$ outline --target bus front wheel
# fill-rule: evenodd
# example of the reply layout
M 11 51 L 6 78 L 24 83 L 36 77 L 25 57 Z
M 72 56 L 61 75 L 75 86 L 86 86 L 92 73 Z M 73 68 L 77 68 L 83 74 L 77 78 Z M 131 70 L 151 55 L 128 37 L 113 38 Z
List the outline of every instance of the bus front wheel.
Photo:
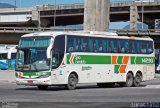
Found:
M 75 74 L 70 74 L 68 80 L 68 84 L 66 85 L 65 86 L 66 89 L 70 90 L 74 90 L 76 87 L 76 83 L 77 85 L 78 80 Z
M 46 85 L 39 85 L 37 86 L 39 90 L 45 90 L 49 87 Z

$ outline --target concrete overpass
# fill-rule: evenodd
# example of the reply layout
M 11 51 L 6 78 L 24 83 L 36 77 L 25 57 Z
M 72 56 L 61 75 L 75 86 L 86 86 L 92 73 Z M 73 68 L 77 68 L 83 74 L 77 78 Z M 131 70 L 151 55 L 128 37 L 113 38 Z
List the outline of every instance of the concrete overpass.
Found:
M 39 31 L 37 27 L 26 27 L 28 28 L 24 27 L 0 27 L 0 43 L 3 44 L 18 44 L 18 42 L 21 36 L 24 34 L 30 33 L 37 32 Z M 143 31 L 136 30 L 138 31 L 124 30 L 109 30 L 115 32 L 120 36 L 129 36 L 146 37 L 150 37 L 154 40 L 156 48 L 160 48 L 160 40 L 159 38 L 160 34 L 159 32 L 155 32 L 155 30 L 154 29 L 150 29 L 146 31 L 141 32 Z M 71 28 L 41 28 L 41 31 L 79 31 L 83 29 Z
M 26 26 L 30 27 L 34 27 L 38 26 L 38 21 L 40 16 L 41 27 L 48 27 L 56 25 L 57 26 L 72 25 L 79 24 L 83 24 L 84 18 L 84 4 L 74 4 L 72 5 L 60 5 L 56 6 L 46 5 L 38 7 L 28 8 L 26 8 L 0 9 L 0 26 L 12 26 L 22 27 Z M 144 2 L 143 4 L 135 2 L 124 2 L 120 3 L 111 3 L 110 6 L 110 20 L 111 22 L 122 21 L 131 21 L 131 25 L 133 22 L 133 27 L 137 20 L 140 20 L 141 22 L 142 14 L 142 4 L 144 7 L 144 22 L 148 24 L 149 24 L 149 28 L 152 29 L 154 28 L 154 20 L 160 18 L 160 2 Z M 56 20 L 55 22 L 53 21 Z
M 35 32 L 39 31 L 40 29 L 36 27 L 40 21 L 41 26 L 45 28 L 41 28 L 41 31 L 56 30 L 56 31 L 69 30 L 67 29 L 62 29 L 64 28 L 59 29 L 51 28 L 49 27 L 54 25 L 58 26 L 63 25 L 82 24 L 83 24 L 84 19 L 84 5 L 82 4 L 76 4 L 74 5 L 69 5 L 49 6 L 45 6 L 29 8 L 29 9 L 25 8 L 21 9 L 22 8 L 6 9 L 1 9 L 0 12 L 0 26 L 10 26 L 10 28 L 8 27 L 1 27 L 0 30 L 0 43 L 3 44 L 17 44 L 19 39 L 21 35 L 28 33 Z M 110 20 L 111 22 L 118 21 L 126 21 L 130 20 L 131 24 L 131 30 L 129 31 L 122 31 L 116 30 L 117 33 L 121 36 L 121 35 L 134 36 L 149 36 L 155 40 L 157 46 L 159 42 L 160 44 L 159 37 L 160 33 L 155 32 L 153 29 L 151 30 L 141 32 L 141 31 L 136 30 L 136 24 L 137 20 L 141 20 L 142 16 L 142 5 L 141 3 L 129 2 L 124 2 L 122 3 L 116 3 L 110 4 Z M 144 9 L 144 22 L 145 22 L 150 25 L 154 25 L 154 19 L 156 19 L 160 18 L 160 4 L 158 1 L 157 3 L 153 2 L 149 3 L 143 3 Z M 155 26 L 150 26 L 151 29 Z M 13 26 L 16 27 L 17 25 L 17 28 L 13 28 Z M 74 29 L 68 29 L 71 30 L 76 30 Z
M 83 29 L 73 28 L 41 28 L 40 30 L 36 27 L 0 27 L 0 44 L 18 44 L 19 40 L 22 35 L 35 32 L 44 31 L 79 31 Z

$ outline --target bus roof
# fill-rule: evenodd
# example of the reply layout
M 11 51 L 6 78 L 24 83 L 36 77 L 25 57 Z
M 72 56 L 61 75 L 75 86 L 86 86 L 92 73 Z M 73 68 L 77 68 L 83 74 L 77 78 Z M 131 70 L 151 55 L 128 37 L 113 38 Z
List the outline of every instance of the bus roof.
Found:
M 130 39 L 135 40 L 133 39 L 140 40 L 148 40 L 152 41 L 154 40 L 148 37 L 138 37 L 130 36 L 132 37 L 126 36 L 118 36 L 117 33 L 107 32 L 90 31 L 53 31 L 51 32 L 39 32 L 27 34 L 22 36 L 23 37 L 28 37 L 43 36 L 50 36 L 55 37 L 59 35 L 70 35 L 79 36 L 83 36 L 98 37 L 102 37 L 107 38 L 105 37 L 112 38 L 117 38 L 126 39 Z

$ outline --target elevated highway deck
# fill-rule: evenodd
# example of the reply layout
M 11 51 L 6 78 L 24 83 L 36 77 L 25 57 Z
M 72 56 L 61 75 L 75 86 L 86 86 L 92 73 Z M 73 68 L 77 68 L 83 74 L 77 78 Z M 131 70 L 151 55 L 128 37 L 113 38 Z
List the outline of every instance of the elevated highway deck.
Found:
M 25 34 L 36 32 L 39 32 L 39 29 L 36 27 L 25 28 L 23 27 L 0 27 L 0 43 L 3 44 L 18 44 L 18 42 L 21 36 Z M 160 32 L 156 32 L 154 29 L 150 29 L 146 31 L 142 31 L 144 32 L 137 30 L 138 31 L 122 30 L 113 30 L 113 29 L 109 31 L 114 32 L 115 32 L 120 36 L 132 36 L 143 37 L 141 38 L 146 37 L 150 37 L 154 40 L 156 47 L 159 47 L 160 49 Z M 41 28 L 40 31 L 82 31 L 82 29 L 76 28 L 48 28 L 44 27 L 46 28 Z
M 0 9 L 0 26 L 9 26 L 25 27 L 23 26 L 36 27 L 38 24 L 38 20 L 40 16 L 40 18 L 42 27 L 47 27 L 54 26 L 54 20 L 56 20 L 55 23 L 56 26 L 61 26 L 70 25 L 83 24 L 84 18 L 84 4 L 73 4 L 71 5 L 55 5 L 57 6 L 51 5 L 47 5 L 37 7 L 27 8 L 20 8 L 4 9 Z M 155 19 L 159 19 L 160 17 L 160 2 L 144 2 L 143 4 L 139 2 L 124 2 L 120 3 L 111 3 L 110 6 L 110 20 L 111 22 L 122 21 L 129 21 L 131 16 L 130 17 L 130 12 L 131 6 L 136 6 L 137 10 L 138 18 L 141 22 L 142 14 L 142 7 L 144 7 L 144 12 L 143 10 L 144 18 L 144 22 L 148 24 L 149 24 L 150 29 L 153 29 L 154 21 Z

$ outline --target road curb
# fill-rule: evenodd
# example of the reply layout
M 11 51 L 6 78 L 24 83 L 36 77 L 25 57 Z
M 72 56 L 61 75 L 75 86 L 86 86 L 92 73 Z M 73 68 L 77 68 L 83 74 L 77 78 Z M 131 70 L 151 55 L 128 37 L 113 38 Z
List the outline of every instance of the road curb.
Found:
M 158 73 L 156 73 L 155 76 L 155 78 L 160 78 L 160 74 Z
M 0 80 L 0 83 L 16 83 L 16 81 L 3 80 Z

